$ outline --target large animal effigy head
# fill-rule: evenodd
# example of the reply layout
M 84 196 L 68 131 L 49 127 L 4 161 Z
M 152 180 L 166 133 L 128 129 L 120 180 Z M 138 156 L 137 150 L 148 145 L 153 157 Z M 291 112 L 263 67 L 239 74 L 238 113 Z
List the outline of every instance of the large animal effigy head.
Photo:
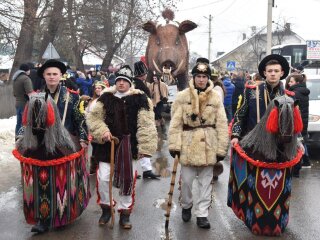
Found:
M 180 23 L 173 21 L 174 17 L 173 11 L 167 9 L 163 11 L 162 15 L 164 19 L 162 22 L 157 22 L 149 21 L 143 24 L 143 29 L 150 33 L 146 53 L 146 61 L 150 72 L 156 72 L 160 74 L 170 71 L 173 77 L 185 76 L 182 79 L 187 75 L 189 58 L 188 43 L 185 34 L 198 26 L 194 22 L 187 20 Z

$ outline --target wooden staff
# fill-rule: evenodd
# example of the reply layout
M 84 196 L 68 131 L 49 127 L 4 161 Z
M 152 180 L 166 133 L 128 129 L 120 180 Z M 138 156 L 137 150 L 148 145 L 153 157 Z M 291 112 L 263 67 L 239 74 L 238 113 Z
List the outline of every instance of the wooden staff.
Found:
M 175 179 L 176 177 L 177 167 L 179 162 L 179 158 L 178 155 L 175 155 L 175 158 L 172 173 L 170 187 L 169 194 L 168 192 L 169 197 L 168 201 L 166 215 L 165 213 L 166 218 L 165 225 L 165 229 L 168 229 L 169 223 L 170 213 L 172 205 L 172 200 L 175 183 Z
M 113 228 L 115 219 L 113 205 L 113 200 L 112 191 L 114 170 L 114 164 L 115 148 L 115 144 L 117 144 L 119 143 L 119 139 L 115 137 L 112 136 L 111 139 L 111 149 L 110 164 L 110 168 L 109 185 L 109 194 L 110 202 L 111 218 L 111 222 L 109 226 L 111 228 Z

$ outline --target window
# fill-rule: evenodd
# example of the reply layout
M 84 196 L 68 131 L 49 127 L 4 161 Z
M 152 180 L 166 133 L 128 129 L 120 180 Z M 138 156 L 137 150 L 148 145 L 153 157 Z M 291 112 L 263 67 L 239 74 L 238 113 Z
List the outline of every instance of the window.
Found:
M 316 79 L 308 80 L 307 78 L 307 86 L 310 91 L 309 100 L 320 100 L 320 79 Z

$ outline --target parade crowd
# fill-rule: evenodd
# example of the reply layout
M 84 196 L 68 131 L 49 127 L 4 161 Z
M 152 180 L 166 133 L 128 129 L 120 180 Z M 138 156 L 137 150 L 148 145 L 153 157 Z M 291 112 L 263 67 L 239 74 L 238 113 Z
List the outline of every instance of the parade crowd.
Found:
M 135 201 L 140 201 L 135 192 L 136 181 L 140 178 L 158 180 L 162 177 L 153 171 L 150 158 L 156 153 L 159 135 L 163 134 L 168 141 L 169 154 L 174 158 L 178 157 L 181 165 L 181 214 L 183 222 L 189 222 L 194 213 L 198 228 L 210 229 L 209 210 L 212 200 L 213 183 L 223 171 L 222 160 L 231 159 L 227 204 L 254 234 L 271 236 L 283 233 L 288 221 L 292 177 L 299 177 L 300 167 L 311 167 L 305 142 L 307 138 L 309 91 L 306 86 L 306 76 L 299 72 L 291 72 L 287 60 L 279 55 L 268 55 L 259 64 L 258 73 L 251 75 L 247 72 L 220 72 L 211 67 L 208 59 L 200 57 L 192 68 L 188 88 L 178 92 L 172 106 L 168 130 L 163 116 L 164 106 L 168 104 L 168 87 L 160 74 L 149 71 L 144 61 L 135 62 L 132 70 L 129 65 L 123 65 L 115 74 L 92 70 L 85 72 L 74 70 L 59 61 L 51 59 L 36 68 L 31 64 L 22 64 L 13 77 L 13 93 L 16 99 L 16 148 L 13 154 L 21 161 L 23 192 L 23 210 L 27 223 L 32 224 L 32 232 L 43 233 L 51 229 L 71 223 L 86 209 L 91 195 L 89 185 L 89 174 L 96 174 L 97 202 L 101 209 L 101 216 L 97 217 L 98 225 L 106 225 L 114 221 L 115 208 L 119 214 L 119 224 L 124 229 L 131 229 L 130 216 L 133 212 Z M 283 188 L 270 194 L 266 181 Z M 132 168 L 134 159 L 138 161 L 142 170 L 140 174 Z M 112 190 L 115 186 L 119 192 L 119 200 L 112 197 Z M 197 197 L 193 196 L 194 181 L 197 181 Z M 88 150 L 89 145 L 92 150 L 89 157 Z M 265 136 L 265 140 L 258 137 Z

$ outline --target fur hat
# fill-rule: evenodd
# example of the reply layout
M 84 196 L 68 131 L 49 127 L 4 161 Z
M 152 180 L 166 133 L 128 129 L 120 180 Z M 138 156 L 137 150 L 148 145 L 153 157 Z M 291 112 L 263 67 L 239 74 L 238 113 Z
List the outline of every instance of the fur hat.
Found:
M 219 77 L 219 73 L 218 70 L 217 70 L 213 68 L 211 72 L 211 76 L 212 78 L 215 77 Z
M 137 77 L 142 76 L 148 73 L 148 70 L 145 64 L 143 63 L 145 62 L 139 61 L 137 62 L 135 62 L 134 65 L 134 75 Z
M 258 67 L 259 72 L 262 77 L 265 78 L 264 71 L 265 71 L 266 63 L 267 63 L 271 60 L 275 60 L 278 61 L 281 66 L 283 71 L 284 71 L 284 74 L 281 79 L 285 79 L 288 76 L 290 68 L 289 65 L 288 61 L 283 56 L 276 54 L 271 54 L 262 59 Z
M 94 83 L 94 87 L 101 86 L 102 88 L 103 89 L 107 87 L 105 83 L 102 81 L 97 81 Z
M 28 64 L 21 64 L 19 68 L 19 70 L 25 71 L 26 72 L 30 70 L 30 68 Z
M 38 70 L 37 73 L 39 77 L 43 78 L 43 74 L 45 70 L 46 69 L 50 67 L 54 67 L 59 68 L 62 74 L 66 73 L 67 68 L 66 68 L 65 64 L 57 60 L 53 59 L 51 59 L 47 60 Z
M 129 65 L 126 65 L 122 66 L 115 74 L 116 76 L 115 83 L 118 82 L 116 81 L 121 79 L 125 80 L 130 83 L 130 86 L 132 86 L 132 78 L 133 76 L 132 71 Z
M 211 72 L 211 70 L 209 64 L 209 60 L 205 58 L 198 58 L 196 62 L 196 64 L 193 68 L 191 73 L 192 73 L 193 77 L 194 76 L 198 74 L 203 74 L 207 75 L 210 80 Z

